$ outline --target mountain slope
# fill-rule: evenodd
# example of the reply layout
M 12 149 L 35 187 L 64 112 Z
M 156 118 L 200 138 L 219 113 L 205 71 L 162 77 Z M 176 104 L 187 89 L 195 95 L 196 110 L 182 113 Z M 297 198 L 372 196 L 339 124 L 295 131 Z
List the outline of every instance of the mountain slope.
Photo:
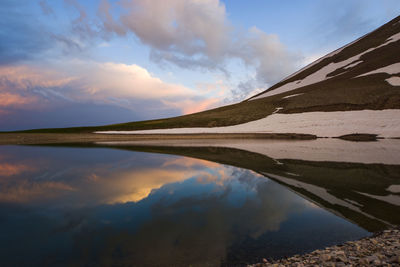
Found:
M 399 108 L 400 96 L 396 87 L 400 86 L 400 16 L 385 25 L 361 38 L 323 57 L 263 92 L 249 99 L 250 101 L 276 95 L 286 96 L 296 94 L 303 94 L 290 101 L 285 112 L 289 113 L 307 111 L 314 111 L 367 109 L 380 109 Z M 307 104 L 299 100 L 307 97 Z
M 350 119 L 342 122 L 351 125 L 361 116 L 376 121 L 364 129 L 384 128 L 388 125 L 400 126 L 396 118 L 400 118 L 400 16 L 399 16 L 376 30 L 337 50 L 316 61 L 288 77 L 267 90 L 240 103 L 202 112 L 173 118 L 136 122 L 103 126 L 60 129 L 51 129 L 33 130 L 37 132 L 63 132 L 124 131 L 128 132 L 137 130 L 166 129 L 165 130 L 134 132 L 135 133 L 172 133 L 167 129 L 176 128 L 173 133 L 196 133 L 225 131 L 232 132 L 237 132 L 238 128 L 222 129 L 223 126 L 240 125 L 244 132 L 276 132 L 283 131 L 295 133 L 300 133 L 299 128 L 307 129 L 311 126 L 319 123 L 318 118 L 321 114 L 314 112 L 324 112 L 324 120 L 331 120 L 339 119 L 345 115 Z M 294 119 L 285 115 L 294 113 L 303 114 L 299 117 L 307 120 L 309 124 L 292 126 L 287 122 Z M 392 132 L 383 136 L 400 137 L 400 128 L 392 128 Z M 357 128 L 347 129 L 348 127 L 339 133 L 351 133 L 360 132 Z M 369 113 L 344 113 L 361 110 L 369 110 Z M 283 123 L 277 124 L 280 120 L 286 121 L 286 127 L 281 127 Z M 243 123 L 253 123 L 251 127 Z M 392 110 L 381 113 L 380 110 Z M 189 131 L 181 128 L 191 128 Z

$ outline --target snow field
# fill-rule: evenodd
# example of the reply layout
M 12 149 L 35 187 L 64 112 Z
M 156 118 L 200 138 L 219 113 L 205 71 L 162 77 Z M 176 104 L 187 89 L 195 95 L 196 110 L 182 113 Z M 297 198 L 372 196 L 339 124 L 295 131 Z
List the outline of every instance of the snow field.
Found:
M 400 137 L 400 110 L 394 109 L 386 110 L 371 110 L 349 111 L 323 112 L 312 112 L 289 114 L 276 113 L 261 119 L 237 125 L 221 127 L 187 128 L 158 129 L 150 130 L 128 131 L 100 131 L 95 133 L 116 134 L 188 134 L 223 133 L 286 133 L 313 134 L 319 137 L 336 137 L 348 134 L 359 133 L 377 134 L 381 137 Z

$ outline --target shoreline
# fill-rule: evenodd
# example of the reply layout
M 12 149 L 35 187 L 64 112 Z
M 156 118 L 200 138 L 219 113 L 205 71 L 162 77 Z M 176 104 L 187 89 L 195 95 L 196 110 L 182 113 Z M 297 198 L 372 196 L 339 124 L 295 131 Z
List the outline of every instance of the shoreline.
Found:
M 14 133 L 4 132 L 0 134 L 0 145 L 26 145 L 45 144 L 68 143 L 83 143 L 102 142 L 125 141 L 159 140 L 202 140 L 213 139 L 217 140 L 234 139 L 254 139 L 277 140 L 313 140 L 321 138 L 332 138 L 346 140 L 346 141 L 363 142 L 377 141 L 380 139 L 400 139 L 400 138 L 382 138 L 372 134 L 359 134 L 359 133 L 336 137 L 320 137 L 310 134 L 284 133 L 212 133 L 190 134 L 111 134 L 89 133 Z
M 317 136 L 308 134 L 302 134 L 284 133 L 280 134 L 266 133 L 254 133 L 210 134 L 129 134 L 131 135 L 123 134 L 108 134 L 86 133 L 0 133 L 0 145 L 26 145 L 41 144 L 64 143 L 82 143 L 101 142 L 124 141 L 158 140 L 178 140 L 201 139 L 254 139 L 297 140 L 313 140 L 317 138 Z
M 254 264 L 246 265 L 249 267 L 259 267 L 272 266 L 276 267 L 285 266 L 400 266 L 400 228 L 374 233 L 372 236 L 355 241 L 349 241 L 342 244 L 315 250 L 309 253 L 302 254 L 276 260 L 271 260 L 263 259 L 263 262 Z

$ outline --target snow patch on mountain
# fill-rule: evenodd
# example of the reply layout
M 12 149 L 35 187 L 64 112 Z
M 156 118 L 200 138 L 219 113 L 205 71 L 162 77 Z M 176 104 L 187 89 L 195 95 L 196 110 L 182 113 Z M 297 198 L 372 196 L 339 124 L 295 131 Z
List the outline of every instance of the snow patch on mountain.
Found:
M 376 47 L 371 48 L 361 53 L 346 60 L 339 62 L 335 63 L 333 62 L 325 66 L 301 80 L 297 80 L 292 82 L 287 83 L 275 89 L 266 92 L 250 99 L 253 100 L 275 95 L 283 93 L 326 80 L 336 76 L 329 76 L 329 74 L 341 68 L 345 69 L 349 69 L 363 62 L 359 59 L 364 55 L 389 44 L 400 40 L 400 33 L 397 33 L 386 39 L 384 43 Z M 317 64 L 323 60 L 327 58 L 331 57 L 341 52 L 345 48 L 355 43 L 364 37 L 362 37 L 341 48 L 336 50 L 312 63 L 284 79 L 283 81 L 287 80 L 293 77 L 299 73 Z M 365 74 L 356 77 L 372 74 L 373 72 Z
M 387 44 L 395 42 L 400 40 L 400 33 L 396 33 L 398 34 L 395 34 L 387 39 L 386 42 L 381 46 L 386 45 L 387 45 Z
M 297 93 L 299 94 L 295 94 L 283 97 L 282 99 L 285 99 L 294 97 L 304 94 L 302 93 Z
M 283 109 L 283 107 L 277 107 L 276 109 L 272 114 L 278 113 L 279 111 Z
M 319 63 L 325 59 L 333 56 L 340 53 L 341 52 L 346 48 L 357 42 L 363 38 L 365 36 L 363 36 L 346 45 L 342 47 L 337 49 L 326 55 L 307 65 L 299 70 L 283 79 L 282 82 L 289 79 L 293 77 L 299 73 Z
M 276 113 L 261 119 L 237 125 L 221 127 L 197 128 L 182 128 L 162 129 L 131 131 L 100 131 L 95 133 L 116 134 L 192 134 L 215 133 L 288 133 L 313 134 L 319 137 L 336 137 L 348 134 L 359 133 L 377 134 L 382 137 L 400 137 L 400 110 L 392 109 L 386 110 L 370 110 L 348 111 L 322 112 L 312 112 L 289 114 Z
M 365 51 L 359 54 L 349 58 L 343 61 L 335 63 L 331 63 L 325 66 L 313 73 L 301 80 L 298 80 L 293 82 L 287 83 L 277 88 L 250 99 L 253 100 L 266 97 L 283 93 L 299 88 L 316 83 L 335 77 L 336 76 L 329 76 L 329 74 L 333 72 L 350 64 L 353 64 L 358 61 L 362 55 L 369 53 L 378 48 L 372 48 Z
M 356 77 L 360 77 L 369 75 L 379 73 L 396 74 L 400 73 L 400 63 L 396 63 L 389 65 L 385 67 L 374 70 L 364 74 L 362 74 Z
M 348 65 L 345 67 L 343 68 L 345 69 L 349 69 L 354 67 L 359 64 L 363 62 L 362 60 L 358 61 L 357 61 L 353 63 Z
M 400 86 L 400 77 L 394 76 L 391 77 L 385 80 L 387 82 L 391 85 L 394 86 Z

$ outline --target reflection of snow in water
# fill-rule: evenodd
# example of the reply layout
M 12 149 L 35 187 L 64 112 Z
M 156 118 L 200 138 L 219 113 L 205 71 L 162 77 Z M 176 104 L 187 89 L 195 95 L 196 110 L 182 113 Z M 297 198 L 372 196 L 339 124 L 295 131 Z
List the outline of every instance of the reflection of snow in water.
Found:
M 268 173 L 262 173 L 269 177 L 275 179 L 284 183 L 290 185 L 303 189 L 311 193 L 321 199 L 328 202 L 333 205 L 339 205 L 350 209 L 365 216 L 379 221 L 391 226 L 390 223 L 375 217 L 369 214 L 362 211 L 359 207 L 362 207 L 362 205 L 354 201 L 348 201 L 340 199 L 333 195 L 328 192 L 327 189 L 295 180 L 285 177 Z M 341 217 L 345 217 L 339 211 L 328 209 L 336 214 L 340 214 Z M 302 197 L 307 198 L 303 194 Z M 365 194 L 361 193 L 359 194 Z
M 389 186 L 386 190 L 393 193 L 400 193 L 400 185 L 393 185 Z
M 380 140 L 376 142 L 351 142 L 338 139 L 325 139 L 293 141 L 277 140 L 261 140 L 247 139 L 245 140 L 163 140 L 116 142 L 103 142 L 97 143 L 103 145 L 111 145 L 115 146 L 122 145 L 141 145 L 194 147 L 222 147 L 238 149 L 261 154 L 271 158 L 278 164 L 282 164 L 278 159 L 296 159 L 308 161 L 321 161 L 344 162 L 372 164 L 381 164 L 400 165 L 400 140 L 390 139 Z
M 373 198 L 389 203 L 398 206 L 400 206 L 400 196 L 396 195 L 392 195 L 392 194 L 384 196 L 379 196 L 365 193 L 361 192 L 357 192 L 357 193 Z

